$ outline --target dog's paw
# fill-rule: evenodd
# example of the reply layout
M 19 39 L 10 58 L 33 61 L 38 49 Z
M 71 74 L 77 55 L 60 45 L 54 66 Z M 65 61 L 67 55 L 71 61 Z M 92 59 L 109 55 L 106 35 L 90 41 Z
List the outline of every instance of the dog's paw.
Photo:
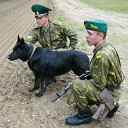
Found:
M 38 89 L 39 89 L 39 87 L 35 87 L 31 89 L 29 89 L 29 92 L 33 92 Z
M 29 89 L 29 92 L 34 92 L 36 90 L 34 89 Z
M 43 93 L 41 92 L 35 94 L 36 97 L 40 97 L 43 96 Z

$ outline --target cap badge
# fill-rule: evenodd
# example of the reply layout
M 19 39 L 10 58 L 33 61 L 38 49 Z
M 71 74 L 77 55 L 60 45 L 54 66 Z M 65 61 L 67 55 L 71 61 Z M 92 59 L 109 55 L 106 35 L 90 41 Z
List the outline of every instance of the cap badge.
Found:
M 39 12 L 37 10 L 37 15 L 39 15 Z
M 98 29 L 98 26 L 91 24 L 91 28 L 94 29 Z

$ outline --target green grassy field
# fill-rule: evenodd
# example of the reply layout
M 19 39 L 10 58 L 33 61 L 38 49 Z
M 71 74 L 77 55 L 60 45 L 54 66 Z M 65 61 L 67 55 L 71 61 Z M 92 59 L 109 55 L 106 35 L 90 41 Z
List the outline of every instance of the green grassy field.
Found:
M 83 2 L 89 5 L 97 8 L 102 9 L 106 11 L 109 11 L 121 13 L 128 14 L 128 0 L 81 0 L 81 2 Z

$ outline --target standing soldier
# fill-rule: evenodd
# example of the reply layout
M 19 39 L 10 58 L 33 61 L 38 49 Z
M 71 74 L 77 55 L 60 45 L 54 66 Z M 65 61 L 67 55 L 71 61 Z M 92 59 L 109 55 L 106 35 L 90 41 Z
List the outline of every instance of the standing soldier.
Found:
M 108 28 L 108 24 L 102 20 L 97 19 L 95 20 L 88 20 L 84 21 L 85 28 L 87 29 L 87 33 L 86 38 L 88 45 L 90 46 L 94 45 L 93 56 L 90 63 L 90 75 L 91 79 L 90 80 L 84 79 L 86 80 L 80 80 L 78 79 L 72 82 L 71 89 L 71 93 L 78 108 L 78 112 L 77 114 L 70 117 L 66 118 L 66 124 L 69 125 L 75 125 L 86 124 L 92 121 L 92 119 L 102 120 L 103 117 L 103 119 L 107 116 L 110 118 L 112 118 L 119 107 L 118 101 L 120 97 L 120 86 L 123 80 L 122 70 L 120 60 L 117 52 L 114 47 L 110 44 L 106 42 L 106 35 Z M 94 115 L 92 113 L 89 106 L 91 105 L 95 105 L 95 104 L 99 106 L 99 107 Z
M 76 32 L 73 31 L 70 27 L 66 26 L 63 24 L 59 22 L 53 22 L 49 20 L 49 11 L 53 11 L 52 10 L 42 5 L 36 4 L 31 7 L 32 10 L 35 14 L 35 16 L 38 27 L 34 28 L 29 34 L 26 38 L 25 40 L 29 43 L 36 43 L 38 41 L 42 47 L 47 48 L 53 50 L 51 49 L 68 48 L 74 49 L 76 48 L 77 40 L 77 36 Z M 68 41 L 67 43 L 68 38 L 70 41 L 69 45 L 67 45 Z

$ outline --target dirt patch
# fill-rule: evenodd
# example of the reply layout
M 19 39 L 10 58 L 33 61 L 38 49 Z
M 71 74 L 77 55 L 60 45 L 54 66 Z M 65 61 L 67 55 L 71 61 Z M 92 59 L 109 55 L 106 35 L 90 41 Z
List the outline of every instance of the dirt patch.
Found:
M 27 64 L 20 61 L 10 62 L 6 57 L 14 45 L 18 34 L 24 38 L 30 30 L 35 24 L 34 14 L 30 10 L 31 5 L 35 3 L 43 3 L 53 8 L 54 15 L 60 15 L 65 17 L 79 26 L 84 27 L 82 22 L 86 19 L 91 19 L 95 18 L 100 17 L 105 20 L 110 24 L 109 35 L 116 37 L 120 37 L 118 41 L 113 43 L 118 51 L 121 58 L 122 65 L 125 77 L 125 79 L 122 85 L 122 96 L 120 102 L 121 106 L 115 117 L 111 119 L 106 118 L 104 122 L 97 125 L 93 122 L 92 124 L 88 125 L 82 125 L 78 128 L 102 127 L 107 128 L 126 128 L 128 124 L 127 119 L 128 121 L 128 93 L 127 95 L 128 89 L 127 85 L 128 81 L 128 53 L 127 48 L 125 43 L 128 39 L 127 35 L 128 31 L 128 15 L 126 15 L 115 13 L 110 13 L 99 10 L 83 4 L 76 0 L 55 0 L 51 4 L 52 0 L 47 1 L 37 0 L 21 0 L 23 1 L 15 0 L 8 0 L 4 1 L 0 0 L 0 50 L 0 68 L 0 86 L 1 84 L 0 93 L 0 128 L 62 128 L 66 128 L 70 126 L 65 125 L 65 119 L 66 117 L 75 113 L 74 105 L 69 106 L 66 102 L 67 96 L 68 94 L 63 97 L 59 100 L 53 103 L 51 101 L 52 97 L 57 93 L 55 92 L 61 92 L 67 85 L 70 81 L 76 77 L 71 72 L 67 74 L 60 77 L 57 77 L 58 81 L 50 85 L 47 89 L 43 97 L 39 98 L 35 97 L 34 93 L 29 93 L 28 90 L 33 87 L 34 82 L 34 78 L 32 73 L 28 67 Z M 88 48 L 88 54 L 92 57 L 92 48 Z M 84 38 L 84 33 L 79 33 L 80 38 Z M 125 42 L 120 42 L 123 40 Z

